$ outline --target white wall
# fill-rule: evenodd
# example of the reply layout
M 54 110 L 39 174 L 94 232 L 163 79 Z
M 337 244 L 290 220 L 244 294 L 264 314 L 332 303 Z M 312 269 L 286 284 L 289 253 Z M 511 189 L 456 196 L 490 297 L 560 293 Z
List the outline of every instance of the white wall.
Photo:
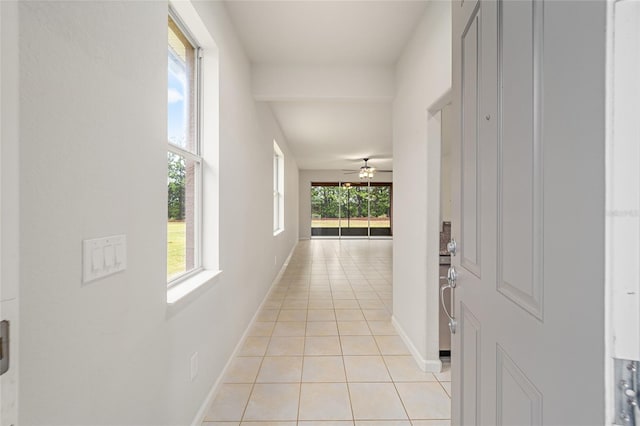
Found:
M 166 2 L 23 2 L 19 17 L 20 76 L 20 319 L 21 325 L 20 424 L 89 424 L 184 425 L 192 422 L 297 238 L 297 168 L 269 110 L 253 101 L 250 90 L 250 68 L 221 2 L 197 2 L 196 7 L 220 48 L 220 128 L 219 141 L 220 243 L 220 281 L 171 313 L 166 304 L 166 10 Z M 120 233 L 128 235 L 128 270 L 88 285 L 81 285 L 81 240 Z M 287 158 L 285 232 L 274 239 L 272 231 L 272 142 L 275 137 Z M 199 354 L 199 374 L 192 383 L 189 379 L 189 359 L 196 350 Z
M 430 2 L 419 25 L 397 64 L 397 94 L 393 106 L 393 151 L 395 176 L 394 193 L 394 310 L 394 320 L 401 333 L 411 348 L 414 356 L 423 368 L 438 369 L 440 365 L 438 358 L 438 284 L 427 286 L 427 273 L 437 276 L 437 260 L 439 209 L 439 186 L 428 180 L 430 173 L 429 165 L 439 164 L 439 144 L 437 148 L 437 157 L 428 153 L 428 108 L 451 87 L 451 7 L 449 2 Z M 436 232 L 427 231 L 427 220 L 436 224 Z M 427 190 L 432 192 L 428 197 Z
M 299 175 L 299 239 L 310 239 L 311 235 L 311 182 L 359 182 L 358 174 L 347 174 L 339 170 L 300 170 Z M 374 182 L 393 182 L 393 173 L 377 173 L 371 181 Z M 358 164 L 354 169 L 360 168 Z
M 275 139 L 284 156 L 284 206 L 284 228 L 285 232 L 279 234 L 275 237 L 276 245 L 274 254 L 277 256 L 277 265 L 280 267 L 298 241 L 299 215 L 299 171 L 294 157 L 288 146 L 282 131 L 274 117 L 268 103 L 262 102 L 258 102 L 258 111 L 261 125 L 267 135 L 273 135 L 272 141 Z M 270 192 L 271 200 L 273 200 L 272 192 Z M 270 152 L 273 153 L 273 147 Z M 272 186 L 272 180 L 269 180 Z
M 449 105 L 443 108 L 441 114 L 441 148 L 440 197 L 440 213 L 442 221 L 452 221 L 452 215 L 451 166 L 451 155 L 452 135 L 450 130 L 451 106 Z

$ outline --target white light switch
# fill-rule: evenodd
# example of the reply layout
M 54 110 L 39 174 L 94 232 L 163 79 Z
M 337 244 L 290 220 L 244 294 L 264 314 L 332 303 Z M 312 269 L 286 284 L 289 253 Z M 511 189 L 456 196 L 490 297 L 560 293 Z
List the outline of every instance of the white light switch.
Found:
M 124 244 L 116 244 L 114 245 L 115 249 L 115 261 L 116 265 L 118 265 L 126 262 L 126 253 Z
M 117 235 L 102 238 L 87 240 L 83 240 L 83 283 L 87 283 L 126 269 L 126 235 Z
M 112 245 L 105 245 L 104 250 L 104 260 L 105 266 L 107 269 L 113 267 L 114 265 L 115 255 L 114 246 Z
M 98 271 L 102 269 L 104 265 L 103 253 L 103 249 L 101 248 L 92 247 L 91 250 L 92 255 L 91 260 L 92 263 L 91 268 L 94 271 Z

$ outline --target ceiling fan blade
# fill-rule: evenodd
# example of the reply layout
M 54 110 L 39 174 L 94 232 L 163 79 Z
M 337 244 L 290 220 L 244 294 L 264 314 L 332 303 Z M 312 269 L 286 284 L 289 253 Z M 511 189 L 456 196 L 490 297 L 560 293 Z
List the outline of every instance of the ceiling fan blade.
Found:
M 394 171 L 392 170 L 386 170 L 376 169 L 376 172 L 388 173 L 392 173 Z

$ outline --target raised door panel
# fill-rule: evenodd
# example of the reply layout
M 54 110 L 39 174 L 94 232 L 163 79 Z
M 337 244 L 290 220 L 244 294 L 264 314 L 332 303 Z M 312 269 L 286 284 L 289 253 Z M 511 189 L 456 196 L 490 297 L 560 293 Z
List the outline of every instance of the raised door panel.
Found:
M 542 426 L 542 396 L 535 386 L 523 372 L 506 353 L 500 345 L 497 345 L 497 385 L 496 389 L 497 397 L 497 420 L 496 422 L 498 426 L 511 426 L 515 425 L 526 426 Z
M 542 159 L 540 99 L 541 83 L 541 48 L 542 36 L 541 23 L 542 1 L 499 1 L 498 6 L 498 78 L 499 84 L 498 187 L 498 290 L 512 301 L 538 318 L 542 320 L 542 193 Z
M 462 56 L 461 70 L 462 74 L 461 101 L 462 108 L 461 133 L 462 137 L 461 152 L 462 157 L 461 178 L 462 187 L 461 202 L 461 242 L 460 246 L 461 260 L 461 265 L 480 278 L 480 231 L 480 199 L 479 136 L 478 122 L 479 108 L 479 90 L 480 72 L 479 55 L 480 29 L 480 8 L 477 7 L 471 17 L 461 38 Z

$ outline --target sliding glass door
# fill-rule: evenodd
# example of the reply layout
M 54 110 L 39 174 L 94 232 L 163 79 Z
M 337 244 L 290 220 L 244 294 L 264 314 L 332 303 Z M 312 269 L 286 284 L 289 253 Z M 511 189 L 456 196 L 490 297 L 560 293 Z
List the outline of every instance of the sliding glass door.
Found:
M 371 183 L 370 190 L 370 236 L 392 236 L 392 223 L 391 219 L 392 215 L 392 187 L 390 183 Z
M 392 183 L 352 182 L 331 182 L 317 183 L 313 182 L 311 186 L 311 235 L 318 237 L 355 237 L 392 236 Z
M 365 183 L 347 183 L 341 184 L 342 200 L 341 210 L 342 214 L 341 229 L 341 236 L 368 236 L 369 220 L 369 186 Z
M 312 236 L 339 236 L 340 220 L 340 212 L 341 214 L 340 203 L 341 192 L 339 183 L 325 183 L 321 184 L 312 184 L 311 192 L 312 230 Z

